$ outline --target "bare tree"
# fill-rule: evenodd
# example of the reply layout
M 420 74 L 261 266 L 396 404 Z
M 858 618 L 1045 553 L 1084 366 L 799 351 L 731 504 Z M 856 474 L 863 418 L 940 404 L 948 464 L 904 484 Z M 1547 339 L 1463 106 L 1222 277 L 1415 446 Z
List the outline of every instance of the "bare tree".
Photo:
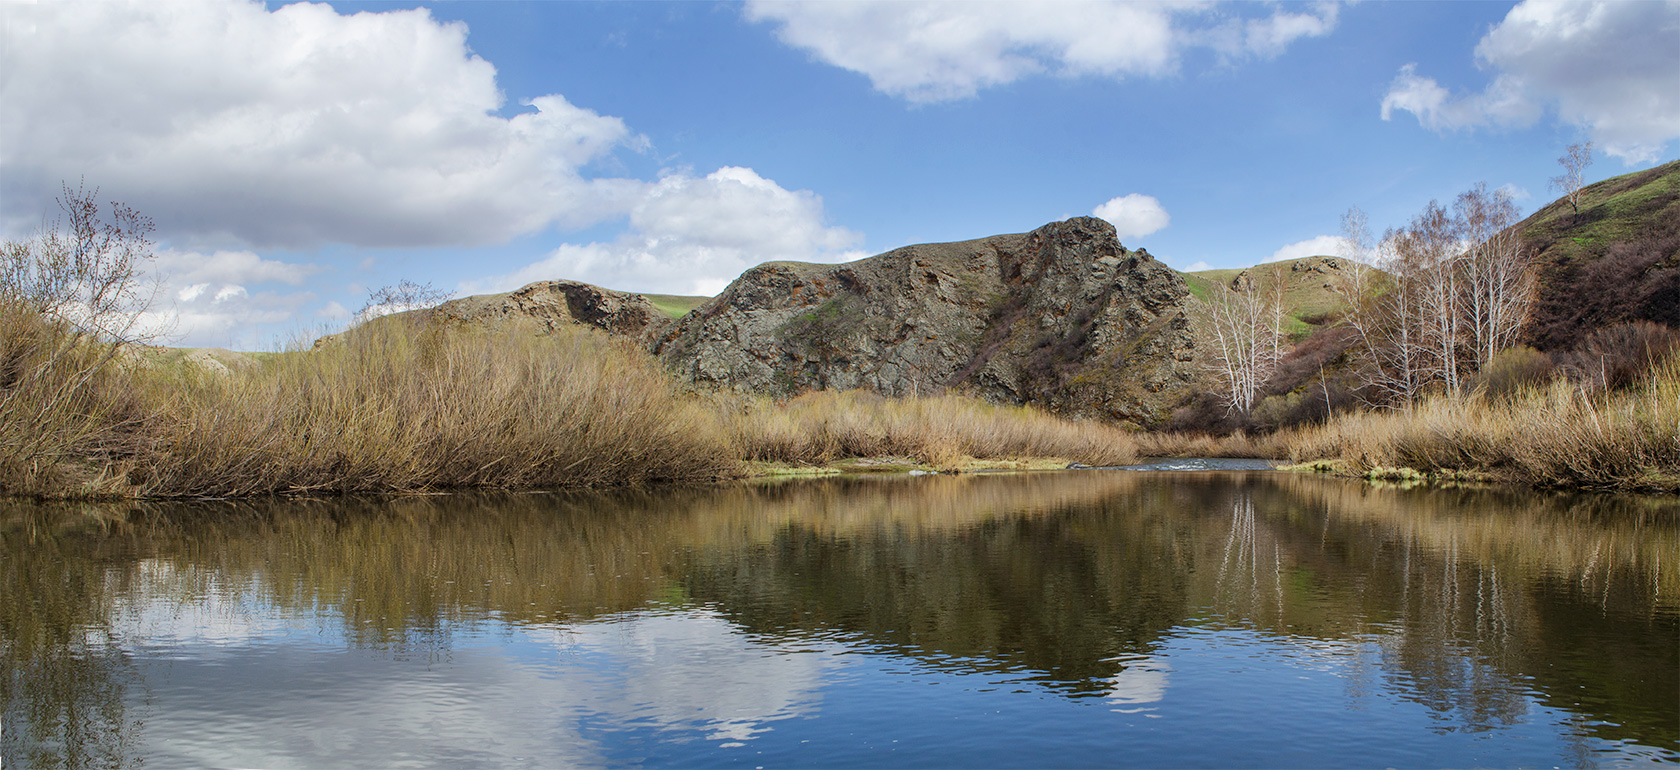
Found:
M 1513 227 L 1519 214 L 1508 194 L 1479 185 L 1458 197 L 1451 213 L 1433 200 L 1403 228 L 1387 230 L 1373 253 L 1387 275 L 1352 267 L 1331 286 L 1349 304 L 1344 320 L 1358 337 L 1365 368 L 1365 379 L 1380 404 L 1407 407 L 1433 386 L 1458 396 L 1468 374 L 1486 365 L 1499 352 L 1514 345 L 1528 317 L 1535 293 L 1535 274 Z M 1344 219 L 1343 251 L 1353 259 L 1372 254 L 1363 214 L 1354 208 Z
M 1475 188 L 1460 195 L 1454 205 L 1455 220 L 1466 249 L 1462 264 L 1465 320 L 1468 327 L 1473 361 L 1478 372 L 1498 353 L 1517 344 L 1522 328 L 1529 318 L 1536 291 L 1536 279 L 1533 267 L 1513 226 L 1518 221 L 1519 211 L 1505 190 L 1490 191 L 1480 182 Z
M 1551 187 L 1562 191 L 1572 207 L 1573 213 L 1579 214 L 1580 193 L 1584 185 L 1584 169 L 1592 163 L 1592 141 L 1570 145 L 1566 150 L 1566 154 L 1558 159 L 1558 163 L 1563 167 L 1565 174 L 1549 179 Z
M 1356 332 L 1362 354 L 1365 381 L 1373 394 L 1372 405 L 1409 408 L 1432 383 L 1453 375 L 1453 368 L 1443 366 L 1442 349 L 1448 350 L 1456 326 L 1440 314 L 1457 308 L 1452 296 L 1455 285 L 1439 271 L 1450 266 L 1450 247 L 1442 241 L 1449 229 L 1443 209 L 1434 203 L 1405 228 L 1387 230 L 1373 249 L 1368 246 L 1370 238 L 1360 212 L 1353 210 L 1344 220 L 1344 250 L 1352 254 L 1367 254 L 1383 271 L 1350 269 L 1331 286 L 1349 305 L 1343 321 Z M 1457 360 L 1448 354 L 1447 362 Z
M 1409 405 L 1421 388 L 1422 379 L 1415 340 L 1421 336 L 1416 326 L 1416 295 L 1414 275 L 1399 262 L 1396 244 L 1400 234 L 1390 229 L 1380 242 L 1374 243 L 1365 213 L 1355 206 L 1343 215 L 1340 255 L 1349 261 L 1348 268 L 1333 275 L 1329 286 L 1347 305 L 1342 322 L 1354 331 L 1362 354 L 1365 381 L 1377 395 L 1377 405 Z M 1382 265 L 1389 273 L 1376 269 L 1373 264 Z
M 1206 353 L 1205 366 L 1219 386 L 1219 398 L 1228 411 L 1246 413 L 1252 409 L 1260 390 L 1271 376 L 1283 354 L 1283 300 L 1284 284 L 1281 271 L 1274 269 L 1263 272 L 1258 282 L 1245 272 L 1227 288 L 1216 289 L 1199 311 L 1198 319 Z
M 1412 221 L 1398 243 L 1399 249 L 1410 252 L 1402 262 L 1415 271 L 1419 290 L 1417 308 L 1422 314 L 1420 329 L 1422 333 L 1421 346 L 1430 378 L 1444 384 L 1449 394 L 1456 395 L 1460 392 L 1464 371 L 1461 365 L 1461 342 L 1464 336 L 1462 245 L 1457 224 L 1443 207 L 1433 200 Z
M 397 285 L 383 287 L 369 292 L 369 298 L 355 318 L 358 323 L 382 316 L 408 311 L 426 309 L 450 300 L 454 293 L 435 288 L 429 283 L 423 285 L 403 278 Z
M 123 203 L 110 203 L 110 218 L 102 218 L 97 200 L 98 188 L 69 188 L 67 183 L 57 201 L 62 213 L 50 223 L 44 223 L 33 237 L 0 245 L 0 299 L 61 324 L 76 338 L 73 342 L 94 340 L 118 345 L 151 336 L 140 330 L 141 319 L 155 297 L 155 285 L 148 286 L 144 267 L 156 258 L 149 239 L 154 223 Z
M 29 238 L 0 244 L 0 494 L 34 494 L 63 487 L 56 479 L 77 474 L 75 459 L 120 450 L 123 431 L 144 423 L 146 415 L 126 412 L 131 406 L 111 394 L 122 390 L 100 385 L 115 368 L 110 365 L 125 345 L 147 338 L 142 322 L 155 292 L 147 287 L 144 266 L 155 258 L 148 239 L 153 223 L 124 204 L 111 203 L 108 217 L 102 215 L 95 189 L 65 187 L 58 203 L 62 214 Z M 91 489 L 110 481 L 95 479 L 82 488 Z

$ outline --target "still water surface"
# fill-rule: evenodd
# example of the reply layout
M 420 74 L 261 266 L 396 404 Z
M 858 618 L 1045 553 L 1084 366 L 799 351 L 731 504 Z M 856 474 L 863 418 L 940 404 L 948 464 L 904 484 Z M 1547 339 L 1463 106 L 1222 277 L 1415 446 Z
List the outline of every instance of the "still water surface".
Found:
M 1452 489 L 1398 489 L 1273 472 L 1113 471 L 968 476 L 847 478 L 642 492 L 437 496 L 381 501 L 0 507 L 0 747 L 6 767 L 1180 767 L 1585 766 L 1680 762 L 1680 505 L 1671 499 Z

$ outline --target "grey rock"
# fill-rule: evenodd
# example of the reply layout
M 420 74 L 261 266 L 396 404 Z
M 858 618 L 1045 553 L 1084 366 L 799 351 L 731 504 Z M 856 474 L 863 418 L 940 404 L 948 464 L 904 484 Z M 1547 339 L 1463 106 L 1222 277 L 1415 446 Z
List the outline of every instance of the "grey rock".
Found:
M 785 396 L 812 389 L 862 388 L 890 396 L 923 395 L 954 389 L 1002 403 L 1039 405 L 1060 413 L 1128 422 L 1142 426 L 1158 425 L 1192 382 L 1194 340 L 1185 313 L 1189 292 L 1181 277 L 1143 251 L 1125 250 L 1108 222 L 1083 216 L 1031 231 L 954 243 L 914 245 L 839 266 L 775 261 L 748 270 L 717 297 L 652 335 L 651 349 L 682 378 L 696 386 Z
M 577 281 L 550 280 L 532 283 L 506 294 L 472 296 L 443 303 L 430 311 L 445 320 L 467 324 L 491 324 L 503 322 L 533 322 L 543 329 L 552 330 L 563 324 L 582 324 L 648 344 L 670 320 L 643 295 L 610 290 Z

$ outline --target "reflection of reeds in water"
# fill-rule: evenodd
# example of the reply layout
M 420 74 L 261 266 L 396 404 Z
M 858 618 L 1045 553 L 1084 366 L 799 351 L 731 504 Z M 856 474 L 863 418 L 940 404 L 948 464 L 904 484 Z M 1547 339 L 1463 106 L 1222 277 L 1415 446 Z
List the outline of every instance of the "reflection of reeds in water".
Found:
M 1372 524 L 1400 541 L 1461 559 L 1536 578 L 1570 580 L 1601 602 L 1614 602 L 1609 590 L 1613 583 L 1626 582 L 1637 589 L 1625 594 L 1651 601 L 1651 608 L 1680 608 L 1680 573 L 1674 563 L 1680 551 L 1680 501 L 1673 498 L 1581 493 L 1547 493 L 1507 488 L 1380 490 L 1356 483 L 1323 483 L 1317 479 L 1281 475 L 1274 482 L 1305 506 L 1334 512 L 1339 520 Z
M 34 602 L 0 602 L 0 650 L 10 671 L 88 684 L 54 698 L 96 711 L 112 690 L 61 652 L 85 642 L 87 628 L 119 632 L 123 609 L 163 596 L 186 604 L 214 594 L 282 612 L 337 615 L 351 644 L 424 651 L 447 645 L 455 627 L 482 622 L 558 625 L 661 603 L 703 603 L 754 633 L 836 628 L 959 668 L 1032 669 L 1081 692 L 1111 679 L 1124 655 L 1146 654 L 1159 636 L 1207 607 L 1220 619 L 1283 635 L 1334 640 L 1380 638 L 1385 662 L 1374 675 L 1436 709 L 1475 724 L 1496 724 L 1517 709 L 1512 671 L 1575 688 L 1637 690 L 1651 651 L 1615 648 L 1619 669 L 1594 679 L 1561 675 L 1543 651 L 1570 639 L 1568 600 L 1604 616 L 1675 621 L 1675 503 L 1643 498 L 1525 494 L 1508 490 L 1392 490 L 1338 480 L 1275 474 L 1197 475 L 1078 472 L 917 478 L 875 477 L 634 491 L 129 507 L 121 516 L 100 515 L 94 509 L 0 510 L 0 592 Z M 13 679 L 7 708 L 18 708 L 21 690 Z

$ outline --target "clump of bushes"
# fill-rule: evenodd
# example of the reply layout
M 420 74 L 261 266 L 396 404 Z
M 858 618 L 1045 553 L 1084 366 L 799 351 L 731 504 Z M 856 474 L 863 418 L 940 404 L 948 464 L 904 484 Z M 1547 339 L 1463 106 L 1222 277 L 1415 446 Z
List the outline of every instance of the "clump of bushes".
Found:
M 436 324 L 365 324 L 320 349 L 273 356 L 256 370 L 223 377 L 188 372 L 171 383 L 151 383 L 162 404 L 150 458 L 130 473 L 140 494 L 229 496 L 281 492 L 364 492 L 471 487 L 587 486 L 712 479 L 734 472 L 733 452 L 715 417 L 676 389 L 666 374 L 640 350 L 590 330 L 566 328 L 547 336 L 447 329 Z

